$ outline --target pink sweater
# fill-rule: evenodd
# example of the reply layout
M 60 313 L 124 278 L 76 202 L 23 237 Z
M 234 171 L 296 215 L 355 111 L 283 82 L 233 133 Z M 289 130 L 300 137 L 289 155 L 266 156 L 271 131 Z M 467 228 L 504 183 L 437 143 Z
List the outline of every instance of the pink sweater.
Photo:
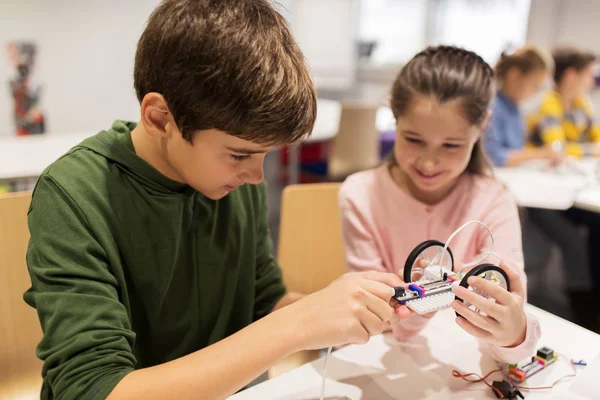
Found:
M 401 278 L 405 261 L 415 246 L 426 240 L 435 239 L 444 243 L 455 230 L 469 220 L 478 220 L 487 225 L 495 236 L 495 249 L 506 265 L 518 271 L 525 289 L 527 285 L 522 251 L 520 222 L 516 205 L 508 191 L 498 182 L 491 178 L 464 174 L 452 192 L 443 200 L 434 206 L 429 206 L 416 200 L 396 185 L 392 179 L 386 164 L 374 169 L 357 173 L 349 177 L 341 186 L 339 199 L 342 216 L 342 229 L 348 269 L 354 271 L 376 270 L 400 273 Z M 489 233 L 479 224 L 471 224 L 453 238 L 449 246 L 453 252 L 455 265 L 473 261 L 490 246 Z M 520 346 L 509 348 L 485 344 L 497 361 L 509 363 L 518 362 L 534 354 L 541 331 L 537 319 L 528 313 L 526 339 Z M 430 319 L 416 315 L 392 327 L 393 334 L 399 340 L 406 340 L 419 332 Z M 498 259 L 491 254 L 484 262 L 499 263 Z

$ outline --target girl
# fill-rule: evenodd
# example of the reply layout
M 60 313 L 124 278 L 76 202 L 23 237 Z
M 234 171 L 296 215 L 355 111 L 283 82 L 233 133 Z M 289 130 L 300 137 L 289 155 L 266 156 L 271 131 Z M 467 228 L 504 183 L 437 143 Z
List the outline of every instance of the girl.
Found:
M 526 146 L 525 122 L 518 107 L 537 92 L 548 77 L 554 62 L 545 58 L 536 48 L 524 47 L 509 55 L 502 55 L 495 68 L 498 85 L 491 118 L 484 136 L 485 150 L 497 167 L 515 166 L 534 159 L 546 159 L 554 163 L 560 163 L 565 155 L 554 150 L 549 146 L 531 148 Z M 542 253 L 540 246 L 546 247 L 549 251 L 549 245 L 555 244 L 560 248 L 563 258 L 565 277 L 566 294 L 570 302 L 573 321 L 593 331 L 599 331 L 598 316 L 587 311 L 587 306 L 598 301 L 593 291 L 591 268 L 588 246 L 596 246 L 581 239 L 578 221 L 572 219 L 569 214 L 577 214 L 576 210 L 563 211 L 532 208 L 527 208 L 527 225 L 523 239 L 527 249 L 535 251 L 525 252 L 526 265 L 541 271 L 547 260 L 534 260 L 535 256 Z M 535 242 L 536 234 L 542 237 L 539 244 Z M 590 222 L 594 218 L 585 218 Z
M 455 320 L 461 328 L 488 344 L 494 358 L 503 362 L 517 362 L 533 354 L 541 330 L 536 319 L 524 313 L 526 278 L 524 272 L 519 218 L 516 206 L 507 190 L 490 177 L 491 172 L 482 149 L 480 138 L 490 114 L 489 110 L 494 91 L 494 72 L 476 53 L 449 46 L 429 47 L 414 57 L 399 73 L 392 88 L 391 108 L 397 123 L 397 135 L 392 159 L 375 169 L 360 172 L 347 178 L 340 190 L 340 203 L 348 269 L 358 271 L 375 270 L 400 273 L 410 251 L 421 242 L 428 239 L 446 241 L 450 234 L 468 220 L 479 220 L 486 224 L 495 235 L 496 249 L 507 265 L 501 264 L 508 274 L 512 291 L 494 291 L 497 307 L 482 309 L 489 315 L 483 316 L 465 308 L 460 302 L 453 302 L 452 307 L 465 318 Z M 482 229 L 467 228 L 454 238 L 451 247 L 457 262 L 471 262 L 490 245 L 487 233 Z M 392 325 L 391 329 L 397 340 L 406 340 L 420 331 L 431 316 L 412 315 Z M 469 283 L 485 292 L 489 292 L 488 282 L 476 279 Z M 464 291 L 457 287 L 455 294 L 466 300 Z

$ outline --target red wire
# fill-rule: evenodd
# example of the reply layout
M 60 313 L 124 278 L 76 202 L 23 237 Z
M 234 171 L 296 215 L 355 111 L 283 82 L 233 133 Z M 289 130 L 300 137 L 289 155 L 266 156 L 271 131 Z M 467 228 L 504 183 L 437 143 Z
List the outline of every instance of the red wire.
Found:
M 500 391 L 492 385 L 485 380 L 493 373 L 502 371 L 502 369 L 493 370 L 488 373 L 483 377 L 475 373 L 462 374 L 455 369 L 452 371 L 453 377 L 460 378 L 471 383 L 475 383 L 483 381 L 488 387 L 492 388 L 499 398 L 505 398 Z M 558 379 L 553 383 L 549 386 L 537 387 L 530 387 L 515 385 L 514 386 L 520 389 L 528 391 L 537 390 L 552 389 L 557 383 L 566 378 L 572 377 L 576 376 L 576 370 L 574 366 L 570 362 L 570 364 L 573 369 L 573 373 L 562 377 Z M 466 379 L 471 376 L 476 376 L 479 378 L 475 380 Z
M 504 398 L 504 397 L 501 391 L 492 385 L 485 380 L 492 374 L 501 371 L 501 369 L 497 369 L 489 372 L 483 377 L 475 373 L 462 374 L 455 369 L 452 371 L 453 377 L 460 378 L 468 382 L 473 383 L 481 382 L 482 381 L 496 393 L 500 398 Z M 475 380 L 467 379 L 468 377 L 473 375 L 479 378 Z
M 550 385 L 551 386 L 537 387 L 515 386 L 516 387 L 520 389 L 528 391 L 533 390 L 535 390 L 552 389 L 557 383 L 566 378 L 573 377 L 575 377 L 577 372 L 575 368 L 572 363 L 569 363 L 573 369 L 573 373 L 568 375 L 563 376 Z
M 459 378 L 461 378 L 469 382 L 478 382 L 486 379 L 492 374 L 496 372 L 500 372 L 501 370 L 502 369 L 498 369 L 491 371 L 483 377 L 475 373 L 460 374 L 456 369 L 452 371 L 453 376 Z M 470 380 L 465 378 L 474 375 L 478 377 L 480 379 L 474 380 Z

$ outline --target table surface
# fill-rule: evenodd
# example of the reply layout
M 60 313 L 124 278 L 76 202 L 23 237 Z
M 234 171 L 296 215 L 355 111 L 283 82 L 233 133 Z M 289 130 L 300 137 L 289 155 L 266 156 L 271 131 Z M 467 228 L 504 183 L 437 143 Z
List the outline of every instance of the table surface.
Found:
M 306 142 L 318 142 L 332 139 L 337 133 L 339 125 L 339 121 L 341 114 L 341 103 L 336 101 L 324 99 L 319 99 L 317 103 L 317 115 L 311 135 L 303 141 Z
M 496 178 L 505 183 L 514 196 L 518 205 L 525 207 L 565 210 L 574 206 L 591 211 L 600 212 L 600 160 L 591 158 L 577 160 L 569 160 L 563 165 L 556 167 L 550 167 L 544 162 L 533 162 L 519 167 L 494 169 Z
M 0 138 L 0 181 L 6 180 L 37 177 L 42 173 L 45 168 L 65 153 L 71 148 L 93 134 L 94 133 L 72 133 L 70 134 L 53 134 L 37 135 L 22 137 L 14 137 Z
M 476 339 L 469 335 L 455 324 L 453 309 L 446 309 L 437 313 L 419 335 L 409 341 L 400 343 L 388 334 L 374 336 L 367 344 L 348 346 L 333 352 L 328 359 L 326 393 L 325 398 L 331 399 L 347 397 L 353 400 L 362 399 L 492 399 L 496 397 L 484 383 L 468 383 L 452 376 L 452 370 L 456 369 L 463 373 L 472 372 L 484 374 L 497 368 L 497 363 L 481 351 Z M 600 355 L 600 336 L 594 333 L 531 305 L 526 305 L 527 311 L 538 318 L 542 327 L 542 335 L 538 347 L 548 346 L 563 356 L 572 359 L 592 360 Z M 232 396 L 230 400 L 265 399 L 313 400 L 320 399 L 324 357 Z M 556 363 L 528 379 L 526 383 L 532 387 L 549 385 L 562 376 L 572 373 L 572 368 L 565 358 L 560 357 Z M 526 399 L 547 399 L 557 395 L 572 399 L 580 398 L 569 390 L 574 378 L 566 378 L 550 390 L 528 391 L 523 393 Z M 491 376 L 492 380 L 500 378 L 500 373 Z M 596 390 L 600 390 L 599 382 Z

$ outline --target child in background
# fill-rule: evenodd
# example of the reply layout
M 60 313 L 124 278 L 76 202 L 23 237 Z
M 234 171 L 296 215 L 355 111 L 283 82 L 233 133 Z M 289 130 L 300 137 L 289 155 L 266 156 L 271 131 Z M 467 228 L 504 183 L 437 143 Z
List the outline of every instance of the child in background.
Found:
M 533 145 L 549 147 L 562 151 L 569 155 L 578 157 L 585 156 L 600 156 L 600 127 L 596 122 L 592 105 L 586 96 L 593 86 L 594 82 L 594 66 L 596 58 L 593 54 L 572 48 L 561 48 L 554 51 L 553 55 L 555 67 L 554 76 L 555 89 L 546 95 L 537 111 L 527 118 L 531 133 L 531 141 Z
M 500 58 L 495 69 L 498 86 L 491 117 L 484 136 L 484 148 L 496 166 L 501 167 L 517 166 L 525 162 L 537 159 L 544 159 L 556 164 L 561 162 L 564 155 L 550 146 L 532 147 L 526 146 L 525 121 L 519 108 L 522 103 L 538 92 L 552 68 L 552 60 L 548 60 L 539 50 L 531 47 L 524 47 L 509 55 L 503 54 Z M 594 313 L 587 312 L 585 305 L 592 301 L 592 285 L 587 245 L 580 237 L 578 225 L 560 211 L 527 207 L 527 228 L 524 236 L 526 267 L 532 266 L 534 269 L 543 270 L 544 265 L 534 266 L 534 264 L 545 264 L 547 259 L 535 261 L 537 254 L 542 253 L 541 244 L 546 248 L 552 244 L 558 245 L 562 253 L 564 264 L 564 278 L 567 295 L 570 301 L 573 321 L 592 330 L 597 330 L 597 319 Z M 554 91 L 545 99 L 546 105 L 550 104 L 557 98 Z M 542 236 L 540 245 L 534 242 L 534 233 Z M 546 125 L 550 130 L 550 124 L 553 120 L 549 118 Z M 559 69 L 563 64 L 559 61 Z
M 510 280 L 511 292 L 502 289 L 495 296 L 496 304 L 490 309 L 491 302 L 475 295 L 487 317 L 473 312 L 459 302 L 453 302 L 452 307 L 463 316 L 456 319 L 460 327 L 488 345 L 493 357 L 501 362 L 516 362 L 532 354 L 540 334 L 539 322 L 524 312 L 526 277 L 524 273 L 520 225 L 517 208 L 509 192 L 491 177 L 491 169 L 483 153 L 480 137 L 490 115 L 490 106 L 494 93 L 494 74 L 492 68 L 475 53 L 451 46 L 429 47 L 415 56 L 399 73 L 392 88 L 391 107 L 397 122 L 397 135 L 392 159 L 374 169 L 360 172 L 348 177 L 339 191 L 347 264 L 351 271 L 386 271 L 400 273 L 411 250 L 424 240 L 435 239 L 445 242 L 456 229 L 468 220 L 478 220 L 486 224 L 495 235 L 495 249 L 505 262 L 502 266 Z M 458 263 L 473 261 L 490 246 L 489 236 L 483 228 L 464 230 L 452 240 L 451 248 Z M 390 327 L 397 340 L 406 340 L 420 331 L 431 316 L 414 315 Z M 477 278 L 468 283 L 486 293 L 490 292 L 490 282 Z M 464 299 L 465 288 L 456 288 L 456 295 Z
M 558 164 L 562 159 L 562 154 L 549 147 L 532 148 L 526 147 L 525 122 L 519 107 L 522 103 L 540 91 L 552 68 L 552 62 L 545 57 L 539 50 L 531 47 L 524 47 L 511 54 L 502 54 L 495 68 L 495 73 L 498 84 L 498 88 L 492 108 L 492 114 L 484 138 L 484 148 L 494 164 L 499 167 L 507 167 L 516 166 L 531 160 L 545 159 Z
M 562 150 L 568 155 L 576 157 L 586 156 L 593 157 L 600 157 L 600 126 L 597 121 L 593 107 L 587 96 L 594 84 L 594 70 L 597 59 L 595 55 L 580 49 L 566 47 L 556 49 L 553 53 L 555 67 L 554 76 L 555 89 L 547 94 L 537 111 L 530 117 L 528 122 L 532 131 L 531 138 L 534 145 L 551 146 L 556 149 Z M 575 208 L 561 212 L 562 217 L 587 230 L 586 252 L 593 279 L 593 291 L 577 291 L 570 294 L 573 309 L 587 309 L 588 304 L 597 309 L 600 305 L 600 214 Z M 600 315 L 596 312 L 588 314 L 584 323 L 588 328 L 600 333 Z M 551 221 L 545 230 L 554 229 L 555 224 Z M 582 240 L 581 235 L 577 235 L 576 240 Z M 538 226 L 546 221 L 537 221 Z

